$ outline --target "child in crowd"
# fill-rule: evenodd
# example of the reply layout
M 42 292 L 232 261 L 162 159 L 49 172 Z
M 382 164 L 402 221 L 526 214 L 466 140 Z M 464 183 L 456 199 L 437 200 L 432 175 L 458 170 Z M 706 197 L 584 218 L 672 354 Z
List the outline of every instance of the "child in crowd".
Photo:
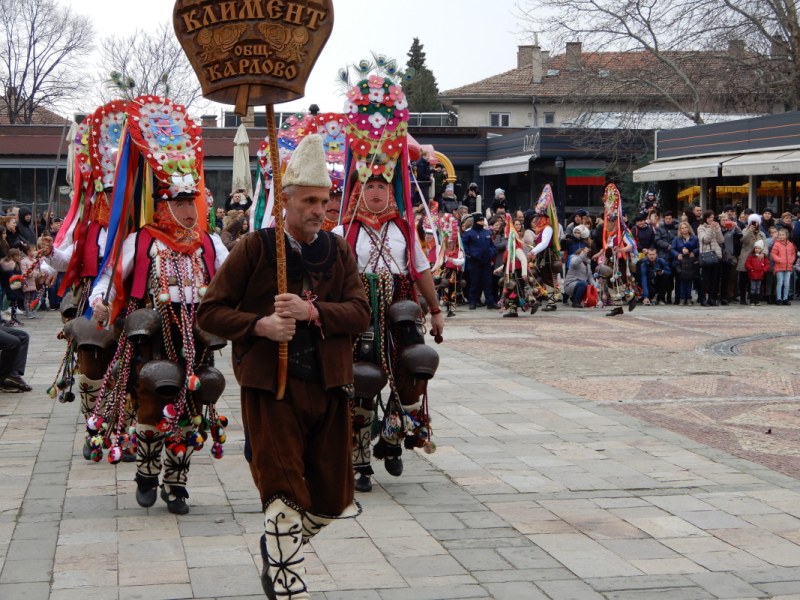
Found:
M 37 258 L 37 250 L 35 246 L 30 245 L 25 249 L 25 254 L 21 257 L 20 264 L 24 278 L 22 286 L 23 298 L 23 306 L 25 317 L 29 319 L 36 319 L 33 311 L 32 304 L 38 296 L 38 286 L 42 283 L 40 280 L 40 271 L 36 268 Z
M 765 244 L 763 240 L 756 240 L 751 256 L 748 256 L 745 263 L 745 267 L 747 271 L 750 289 L 750 306 L 756 306 L 760 305 L 760 299 L 762 292 L 762 284 L 766 274 L 770 268 L 770 264 L 769 259 L 764 251 Z
M 13 248 L 8 251 L 8 255 L 0 260 L 0 266 L 8 280 L 8 291 L 7 296 L 11 314 L 10 323 L 20 325 L 17 315 L 18 311 L 23 310 L 24 301 L 22 267 L 23 253 L 17 248 Z
M 789 297 L 791 292 L 790 285 L 793 268 L 796 258 L 797 250 L 794 244 L 788 238 L 789 233 L 787 228 L 781 228 L 777 234 L 777 239 L 773 244 L 770 254 L 776 280 L 776 305 L 790 305 Z

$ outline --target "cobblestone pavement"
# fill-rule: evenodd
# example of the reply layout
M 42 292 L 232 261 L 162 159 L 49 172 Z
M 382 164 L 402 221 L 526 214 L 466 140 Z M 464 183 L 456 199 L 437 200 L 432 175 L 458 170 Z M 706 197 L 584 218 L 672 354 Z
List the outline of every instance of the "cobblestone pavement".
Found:
M 463 311 L 449 320 L 439 373 L 429 388 L 438 448 L 435 454 L 404 453 L 405 472 L 399 480 L 389 477 L 378 463 L 374 492 L 358 495 L 365 512 L 357 519 L 333 524 L 310 543 L 306 555 L 313 600 L 489 599 L 579 600 L 800 598 L 800 498 L 796 360 L 800 347 L 800 311 L 795 307 L 735 307 L 724 309 L 641 307 L 620 317 L 607 318 L 602 311 L 560 310 L 511 320 L 485 310 Z M 57 315 L 49 314 L 25 325 L 33 337 L 27 375 L 35 390 L 26 394 L 0 394 L 0 599 L 5 600 L 260 599 L 258 540 L 262 526 L 259 502 L 243 459 L 238 390 L 232 377 L 219 406 L 231 421 L 225 458 L 217 462 L 205 451 L 194 458 L 190 480 L 192 513 L 179 518 L 167 512 L 163 502 L 144 510 L 134 502 L 133 464 L 89 464 L 81 458 L 82 431 L 76 404 L 60 404 L 45 395 L 64 347 L 55 337 Z M 230 375 L 227 353 L 217 362 Z

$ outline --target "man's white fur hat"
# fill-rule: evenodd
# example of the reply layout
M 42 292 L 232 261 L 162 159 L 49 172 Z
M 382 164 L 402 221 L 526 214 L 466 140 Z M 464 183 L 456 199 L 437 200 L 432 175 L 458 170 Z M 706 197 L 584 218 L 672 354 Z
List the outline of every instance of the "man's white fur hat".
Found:
M 289 161 L 282 179 L 282 186 L 287 187 L 292 185 L 330 188 L 331 182 L 328 172 L 322 137 L 316 133 L 305 137 L 296 148 Z

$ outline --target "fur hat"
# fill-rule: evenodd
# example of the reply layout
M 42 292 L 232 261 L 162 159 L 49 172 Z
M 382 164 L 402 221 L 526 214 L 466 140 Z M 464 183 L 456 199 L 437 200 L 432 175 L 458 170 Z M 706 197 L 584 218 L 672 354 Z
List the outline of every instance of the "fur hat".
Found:
M 747 220 L 748 224 L 756 223 L 760 225 L 762 220 L 761 216 L 757 214 L 752 214 L 750 215 L 749 215 Z
M 590 236 L 590 232 L 588 228 L 582 225 L 578 225 L 573 228 L 573 233 L 574 237 L 582 239 L 586 239 Z
M 501 188 L 497 188 L 494 193 L 496 198 L 502 195 L 504 196 L 505 194 L 505 190 Z
M 328 171 L 322 137 L 316 133 L 305 137 L 297 147 L 289 161 L 281 183 L 285 187 L 293 185 L 312 187 L 330 188 L 332 184 Z
M 754 244 L 754 249 L 759 249 L 763 250 L 765 245 L 763 240 L 758 239 Z

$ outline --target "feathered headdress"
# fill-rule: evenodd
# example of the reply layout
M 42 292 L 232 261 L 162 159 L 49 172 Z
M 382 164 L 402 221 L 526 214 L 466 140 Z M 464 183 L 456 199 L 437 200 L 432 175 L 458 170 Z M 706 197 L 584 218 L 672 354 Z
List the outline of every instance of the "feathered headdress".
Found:
M 349 68 L 339 70 L 339 81 L 347 89 L 344 110 L 347 153 L 345 167 L 345 186 L 342 211 L 343 215 L 358 213 L 358 203 L 361 197 L 360 191 L 369 178 L 378 177 L 391 184 L 394 199 L 400 216 L 408 221 L 410 230 L 414 228 L 411 203 L 410 161 L 407 136 L 409 112 L 407 99 L 401 86 L 402 82 L 413 77 L 413 70 L 400 72 L 395 61 L 373 53 L 373 60 L 363 60 Z M 350 71 L 351 67 L 358 80 L 351 85 Z
M 184 106 L 175 103 L 168 99 L 153 95 L 139 96 L 128 103 L 128 117 L 121 134 L 121 146 L 113 186 L 114 190 L 105 253 L 100 273 L 110 264 L 114 265 L 127 235 L 153 223 L 155 201 L 179 198 L 192 198 L 197 206 L 198 222 L 195 227 L 202 231 L 207 230 L 205 190 L 203 175 L 203 156 L 201 128 L 189 117 Z M 118 293 L 112 312 L 112 318 L 118 313 L 124 299 L 120 264 L 114 275 L 114 282 Z
M 534 207 L 535 217 L 545 217 L 553 230 L 553 234 L 551 240 L 551 245 L 555 253 L 557 258 L 560 257 L 560 225 L 558 219 L 554 198 L 550 184 L 546 184 L 543 189 Z
M 103 228 L 108 228 L 110 208 L 106 193 L 113 185 L 121 133 L 126 119 L 127 101 L 116 100 L 99 107 L 83 121 L 80 127 L 80 146 L 85 147 L 86 155 L 76 152 L 80 166 L 81 178 L 80 190 L 76 185 L 76 194 L 55 243 L 57 247 L 75 243 L 70 262 L 65 272 L 59 291 L 62 296 L 80 277 L 95 275 L 97 255 L 85 256 L 87 239 L 91 235 L 92 223 Z M 94 264 L 87 265 L 88 260 Z
M 608 246 L 608 241 L 611 237 L 616 236 L 619 244 L 622 241 L 623 229 L 621 196 L 616 186 L 612 182 L 605 187 L 603 199 L 604 211 L 604 224 L 603 247 L 605 250 Z
M 344 176 L 343 174 L 345 149 L 344 116 L 339 113 L 328 113 L 312 114 L 299 113 L 288 116 L 283 122 L 278 133 L 278 145 L 282 172 L 284 171 L 292 154 L 302 139 L 310 134 L 322 135 L 329 175 L 332 181 L 331 193 L 342 193 Z M 251 213 L 251 229 L 258 229 L 269 225 L 271 209 L 274 203 L 269 194 L 272 178 L 272 166 L 270 161 L 269 140 L 267 135 L 262 141 L 257 152 L 259 168 L 259 177 L 254 194 L 255 203 Z

